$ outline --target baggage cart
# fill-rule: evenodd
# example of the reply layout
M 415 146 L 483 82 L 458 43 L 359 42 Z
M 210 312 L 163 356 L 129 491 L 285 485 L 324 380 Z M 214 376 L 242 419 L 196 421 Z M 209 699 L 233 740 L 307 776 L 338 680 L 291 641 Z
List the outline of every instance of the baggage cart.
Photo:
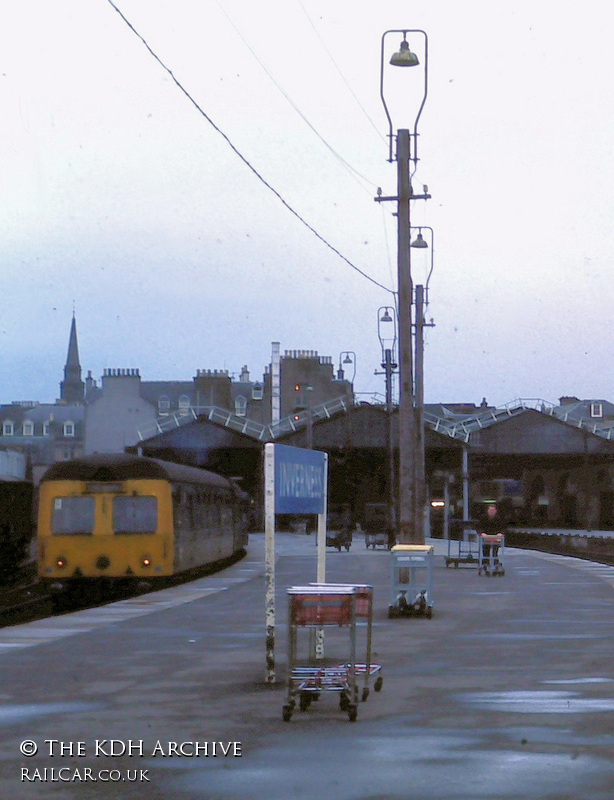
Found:
M 356 666 L 356 599 L 357 591 L 354 586 L 298 586 L 288 588 L 288 635 L 287 698 L 282 710 L 283 721 L 290 721 L 298 699 L 299 709 L 304 711 L 326 691 L 338 694 L 340 710 L 347 712 L 350 722 L 357 720 L 358 690 Z M 319 629 L 328 626 L 347 628 L 349 641 L 349 659 L 341 664 L 329 666 L 299 663 L 298 654 L 298 633 L 300 629 Z
M 383 547 L 387 549 L 388 547 L 389 535 L 385 532 L 371 532 L 367 531 L 365 534 L 365 542 L 367 548 L 371 547 L 374 549 L 377 547 Z
M 364 703 L 369 696 L 370 690 L 369 686 L 371 677 L 376 676 L 373 687 L 376 692 L 381 691 L 383 684 L 382 665 L 371 663 L 372 645 L 373 592 L 373 586 L 362 584 L 325 584 L 311 583 L 310 586 L 314 586 L 324 590 L 328 587 L 350 586 L 356 589 L 355 614 L 357 620 L 364 620 L 366 625 L 365 656 L 365 663 L 355 663 L 355 672 L 357 677 L 364 676 L 364 682 L 361 699 Z
M 327 530 L 326 535 L 326 547 L 336 547 L 340 553 L 343 547 L 344 549 L 349 552 L 352 542 L 352 533 L 348 530 Z
M 452 526 L 452 535 L 448 540 L 448 551 L 445 559 L 446 567 L 453 565 L 457 569 L 460 563 L 472 566 L 477 566 L 479 559 L 479 537 L 473 520 L 465 520 L 463 521 L 453 521 Z
M 391 551 L 391 592 L 389 608 L 389 618 L 401 616 L 424 616 L 429 619 L 433 617 L 433 599 L 432 592 L 434 549 L 432 545 L 395 545 Z
M 365 524 L 365 542 L 367 548 L 383 547 L 388 548 L 395 542 L 391 542 L 391 525 L 389 508 L 387 504 L 383 503 L 366 503 L 365 508 L 364 520 Z
M 481 533 L 479 537 L 479 563 L 478 574 L 481 575 L 501 577 L 505 575 L 504 560 L 505 541 L 504 533 Z

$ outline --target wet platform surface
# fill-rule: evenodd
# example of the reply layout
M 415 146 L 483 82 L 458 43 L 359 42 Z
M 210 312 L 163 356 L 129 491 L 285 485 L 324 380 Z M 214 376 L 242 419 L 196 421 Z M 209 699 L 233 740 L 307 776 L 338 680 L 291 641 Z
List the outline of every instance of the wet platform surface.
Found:
M 476 567 L 445 568 L 445 542 L 435 542 L 434 617 L 388 619 L 390 555 L 386 550 L 367 550 L 357 537 L 350 552 L 327 551 L 327 579 L 374 585 L 373 660 L 383 665 L 384 686 L 359 706 L 357 722 L 350 723 L 333 696 L 324 696 L 304 712 L 296 711 L 290 722 L 282 722 L 286 652 L 286 587 L 316 579 L 314 536 L 278 536 L 277 589 L 276 686 L 265 685 L 264 573 L 262 536 L 253 536 L 247 558 L 222 573 L 152 595 L 0 631 L 0 797 L 15 798 L 147 798 L 151 800 L 291 800 L 295 798 L 326 800 L 465 800 L 534 798 L 538 800 L 610 800 L 614 795 L 614 568 L 558 556 L 508 549 L 504 578 L 478 576 Z M 326 656 L 347 658 L 347 632 L 326 629 Z

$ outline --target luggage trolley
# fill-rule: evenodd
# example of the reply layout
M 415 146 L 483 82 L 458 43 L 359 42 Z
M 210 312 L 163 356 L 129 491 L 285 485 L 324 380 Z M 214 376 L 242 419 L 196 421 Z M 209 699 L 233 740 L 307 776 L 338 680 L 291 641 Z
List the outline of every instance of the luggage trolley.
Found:
M 479 562 L 478 575 L 482 574 L 502 577 L 505 573 L 504 564 L 504 551 L 505 545 L 503 533 L 481 533 L 479 537 Z
M 383 547 L 389 549 L 391 545 L 391 530 L 390 513 L 388 505 L 384 503 L 366 503 L 365 508 L 364 520 L 365 526 L 365 543 L 367 548 L 371 547 L 375 550 L 376 547 Z
M 465 520 L 461 521 L 454 521 L 453 532 L 455 535 L 448 539 L 448 551 L 445 562 L 448 568 L 452 563 L 456 569 L 460 564 L 465 564 L 477 566 L 479 559 L 479 539 L 477 531 L 475 527 L 475 522 L 471 520 Z
M 369 685 L 371 677 L 376 675 L 373 688 L 377 692 L 381 691 L 383 684 L 382 665 L 371 663 L 372 642 L 373 586 L 361 584 L 323 584 L 311 583 L 310 585 L 324 590 L 329 587 L 343 587 L 348 586 L 356 589 L 355 602 L 355 615 L 357 620 L 362 619 L 366 620 L 367 629 L 365 647 L 365 663 L 355 663 L 355 673 L 357 677 L 364 676 L 364 685 L 362 691 L 362 702 L 366 701 L 370 692 Z
M 357 719 L 358 691 L 356 668 L 356 601 L 357 589 L 353 586 L 298 586 L 288 588 L 288 627 L 287 703 L 283 706 L 283 721 L 290 721 L 298 695 L 300 711 L 306 710 L 313 699 L 318 699 L 323 691 L 338 692 L 341 711 L 347 711 L 351 723 Z M 339 627 L 347 627 L 349 632 L 349 661 L 337 666 L 302 666 L 297 664 L 298 628 L 319 628 L 333 625 Z
M 388 533 L 384 532 L 371 532 L 367 531 L 365 534 L 365 542 L 367 548 L 371 547 L 374 549 L 377 547 L 381 547 L 388 548 L 389 538 Z
M 430 620 L 433 612 L 432 581 L 434 550 L 432 545 L 395 545 L 391 551 L 391 599 L 389 607 L 389 618 L 397 617 L 403 615 L 423 615 Z

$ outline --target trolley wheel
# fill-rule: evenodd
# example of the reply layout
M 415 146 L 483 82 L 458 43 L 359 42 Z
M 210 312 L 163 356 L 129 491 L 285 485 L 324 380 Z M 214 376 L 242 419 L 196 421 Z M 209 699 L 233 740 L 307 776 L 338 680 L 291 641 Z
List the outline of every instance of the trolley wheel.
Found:
M 282 717 L 284 722 L 288 722 L 291 720 L 292 714 L 292 707 L 289 705 L 284 705 L 282 711 Z
M 430 607 L 430 606 L 426 608 L 425 613 L 425 617 L 428 619 L 432 619 L 433 612 L 432 607 Z
M 369 693 L 369 689 L 366 687 L 364 687 L 362 691 L 362 702 L 366 702 L 367 698 L 368 700 Z
M 383 684 L 383 679 L 380 675 L 376 680 L 374 684 L 374 691 L 377 692 L 381 691 Z
M 349 709 L 350 705 L 349 699 L 346 694 L 342 692 L 340 695 L 339 702 L 340 710 L 345 711 Z
M 357 706 L 353 704 L 350 704 L 347 709 L 348 713 L 348 718 L 350 722 L 355 722 L 357 718 Z

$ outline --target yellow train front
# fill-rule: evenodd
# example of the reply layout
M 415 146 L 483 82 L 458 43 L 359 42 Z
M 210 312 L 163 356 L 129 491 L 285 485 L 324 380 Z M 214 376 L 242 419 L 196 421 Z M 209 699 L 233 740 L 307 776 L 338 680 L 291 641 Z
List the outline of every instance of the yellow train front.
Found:
M 57 463 L 46 471 L 40 483 L 37 546 L 39 577 L 55 590 L 104 581 L 158 583 L 172 575 L 225 560 L 243 552 L 247 542 L 247 505 L 245 496 L 233 483 L 218 475 L 199 469 L 132 455 L 94 455 L 72 461 Z

